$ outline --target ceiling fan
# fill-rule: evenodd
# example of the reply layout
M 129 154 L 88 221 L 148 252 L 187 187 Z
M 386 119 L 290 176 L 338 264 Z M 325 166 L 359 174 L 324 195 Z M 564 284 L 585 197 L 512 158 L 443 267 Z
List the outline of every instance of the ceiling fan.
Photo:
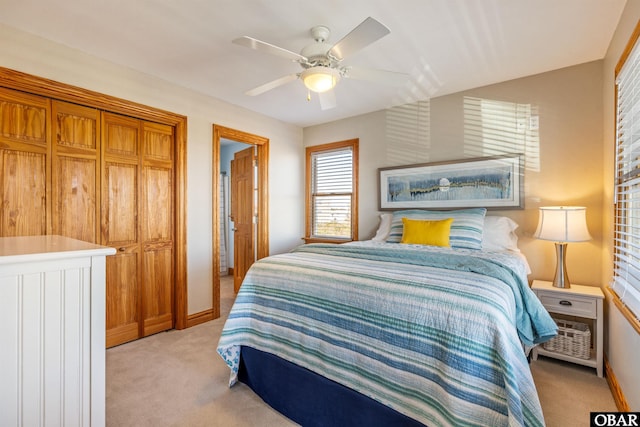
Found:
M 233 40 L 235 44 L 283 57 L 299 63 L 303 70 L 297 73 L 290 74 L 264 84 L 245 92 L 246 95 L 255 96 L 300 78 L 309 91 L 309 100 L 311 91 L 318 93 L 321 106 L 323 110 L 335 107 L 336 103 L 333 89 L 342 78 L 356 79 L 388 84 L 401 84 L 406 82 L 408 76 L 403 73 L 388 71 L 360 68 L 342 65 L 342 60 L 390 33 L 388 28 L 373 18 L 368 17 L 333 46 L 326 42 L 330 34 L 330 29 L 325 26 L 314 26 L 310 31 L 312 36 L 315 41 L 302 49 L 300 54 L 248 36 L 239 37 Z

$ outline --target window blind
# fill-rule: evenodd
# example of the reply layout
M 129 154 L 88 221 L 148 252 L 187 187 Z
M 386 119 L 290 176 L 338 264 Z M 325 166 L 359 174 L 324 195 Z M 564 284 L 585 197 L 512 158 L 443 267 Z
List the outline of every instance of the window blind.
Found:
M 640 52 L 637 41 L 616 77 L 617 106 L 616 113 L 616 141 L 615 211 L 614 256 L 614 269 L 611 287 L 636 318 L 640 317 L 640 122 Z
M 352 236 L 351 223 L 353 184 L 353 150 L 349 147 L 341 149 L 313 153 L 311 157 L 312 172 L 311 193 L 312 237 L 329 238 L 341 238 L 348 239 Z

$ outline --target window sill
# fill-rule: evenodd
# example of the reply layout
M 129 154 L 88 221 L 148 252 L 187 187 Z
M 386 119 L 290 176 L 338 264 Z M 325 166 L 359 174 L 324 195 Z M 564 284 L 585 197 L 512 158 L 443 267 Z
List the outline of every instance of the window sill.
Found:
M 640 320 L 636 316 L 622 301 L 614 290 L 608 287 L 606 289 L 610 295 L 613 302 L 623 315 L 629 322 L 638 334 L 640 334 Z
M 304 237 L 303 239 L 306 244 L 311 243 L 334 243 L 338 244 L 347 243 L 353 241 L 352 239 L 338 239 L 322 238 Z

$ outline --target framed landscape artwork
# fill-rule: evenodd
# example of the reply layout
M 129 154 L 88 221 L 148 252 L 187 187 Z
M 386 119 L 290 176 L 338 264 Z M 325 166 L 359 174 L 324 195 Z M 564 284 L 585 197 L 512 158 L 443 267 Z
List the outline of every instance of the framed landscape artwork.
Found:
M 420 164 L 378 169 L 379 179 L 379 210 L 416 209 L 441 209 L 479 207 L 485 207 L 489 209 L 517 209 L 523 207 L 523 175 L 521 154 L 509 155 Z

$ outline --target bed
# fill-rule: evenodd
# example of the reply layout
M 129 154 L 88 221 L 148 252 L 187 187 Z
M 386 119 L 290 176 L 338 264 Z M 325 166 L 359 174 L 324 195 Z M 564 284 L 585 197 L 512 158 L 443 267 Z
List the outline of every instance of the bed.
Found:
M 445 212 L 403 211 L 392 214 L 384 228 L 370 241 L 341 244 L 306 244 L 290 252 L 261 259 L 250 268 L 223 329 L 217 351 L 230 367 L 230 386 L 242 380 L 273 407 L 302 426 L 322 425 L 537 426 L 545 423 L 527 359 L 530 348 L 555 336 L 557 327 L 527 285 L 528 263 L 518 251 L 490 247 L 484 209 Z M 449 218 L 447 245 L 403 242 L 409 228 L 407 218 L 432 225 Z

